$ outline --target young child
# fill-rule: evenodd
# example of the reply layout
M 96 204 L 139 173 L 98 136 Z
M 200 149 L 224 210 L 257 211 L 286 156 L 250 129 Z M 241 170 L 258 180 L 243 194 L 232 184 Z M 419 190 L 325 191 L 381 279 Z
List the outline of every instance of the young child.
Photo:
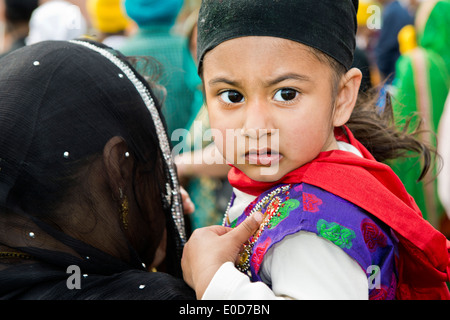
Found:
M 448 279 L 449 266 L 448 240 L 423 219 L 416 205 L 390 168 L 378 161 L 401 154 L 400 149 L 419 150 L 424 146 L 412 138 L 396 132 L 386 125 L 389 121 L 376 112 L 376 107 L 367 105 L 354 110 L 361 80 L 361 71 L 351 68 L 355 43 L 357 0 L 264 0 L 203 0 L 199 18 L 198 51 L 199 73 L 203 81 L 211 127 L 218 131 L 214 142 L 232 167 L 228 178 L 235 190 L 224 220 L 225 227 L 237 227 L 233 230 L 218 226 L 197 230 L 184 248 L 182 265 L 185 279 L 202 299 L 426 299 L 448 299 L 450 295 L 445 283 Z M 234 131 L 237 142 L 226 139 L 228 130 Z

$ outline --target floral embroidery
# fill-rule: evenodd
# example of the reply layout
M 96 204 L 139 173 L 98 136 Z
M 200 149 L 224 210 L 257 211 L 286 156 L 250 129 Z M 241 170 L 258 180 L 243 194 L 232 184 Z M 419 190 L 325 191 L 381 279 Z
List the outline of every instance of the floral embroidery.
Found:
M 395 298 L 396 291 L 397 287 L 397 279 L 394 273 L 392 273 L 391 280 L 389 286 L 385 285 L 380 285 L 380 287 L 379 288 L 375 288 L 369 291 L 369 300 L 394 300 Z
M 303 210 L 309 212 L 315 212 L 319 211 L 319 207 L 322 203 L 322 200 L 315 195 L 313 194 L 305 193 L 304 191 L 303 196 Z
M 352 246 L 352 240 L 356 237 L 354 231 L 345 227 L 344 227 L 337 223 L 333 222 L 329 223 L 323 219 L 320 219 L 317 224 L 317 230 L 319 235 L 331 241 L 336 245 L 343 249 L 350 249 Z
M 258 273 L 263 260 L 265 254 L 271 243 L 271 239 L 269 236 L 264 242 L 258 245 L 254 248 L 253 253 L 251 259 L 252 264 L 256 273 Z
M 373 289 L 369 294 L 369 300 L 386 300 L 388 293 L 386 287 L 387 286 L 381 285 L 382 286 L 378 289 Z
M 392 272 L 391 280 L 388 292 L 386 299 L 389 300 L 394 300 L 395 298 L 396 291 L 397 285 L 397 279 L 395 274 L 393 273 Z
M 244 244 L 243 251 L 239 255 L 239 261 L 236 266 L 238 270 L 244 273 L 250 272 L 250 261 L 249 256 L 251 255 L 254 244 L 256 243 L 263 232 L 268 225 L 271 218 L 277 211 L 280 202 L 280 198 L 276 197 L 279 194 L 289 194 L 290 184 L 287 185 L 279 186 L 261 199 L 257 198 L 252 204 L 252 209 L 250 213 L 248 211 L 248 206 L 245 211 L 245 215 L 248 216 L 260 210 L 265 206 L 269 204 L 264 215 L 264 218 L 257 232 L 249 239 L 248 243 Z M 228 211 L 230 207 L 228 207 L 226 212 L 225 217 L 228 217 Z
M 288 199 L 279 206 L 278 211 L 276 214 L 274 214 L 270 220 L 268 225 L 269 229 L 273 229 L 274 228 L 284 219 L 289 216 L 290 211 L 294 210 L 295 208 L 299 207 L 300 203 L 297 199 Z
M 375 252 L 378 247 L 385 247 L 387 244 L 387 240 L 386 236 L 371 219 L 366 218 L 361 221 L 361 231 L 366 245 L 370 252 Z

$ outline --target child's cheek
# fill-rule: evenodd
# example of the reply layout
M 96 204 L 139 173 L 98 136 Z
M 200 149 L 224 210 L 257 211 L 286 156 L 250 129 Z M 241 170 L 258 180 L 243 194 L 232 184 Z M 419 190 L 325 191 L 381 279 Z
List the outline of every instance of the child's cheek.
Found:
M 238 164 L 239 160 L 239 155 L 242 155 L 245 151 L 245 142 L 243 138 L 240 134 L 240 129 L 227 128 L 221 127 L 223 128 L 213 128 L 212 131 L 213 140 L 217 148 L 227 162 L 231 164 Z

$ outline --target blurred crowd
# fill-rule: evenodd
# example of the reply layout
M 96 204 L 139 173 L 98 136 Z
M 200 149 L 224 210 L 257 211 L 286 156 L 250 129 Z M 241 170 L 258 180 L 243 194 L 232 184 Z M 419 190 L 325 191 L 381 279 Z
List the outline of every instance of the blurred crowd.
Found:
M 170 136 L 180 138 L 172 144 L 183 142 L 184 153 L 176 157 L 181 182 L 189 193 L 196 209 L 189 219 L 191 229 L 221 223 L 232 189 L 227 181 L 228 164 L 205 165 L 193 160 L 206 149 L 215 147 L 208 141 L 202 141 L 203 134 L 182 136 L 175 134 L 177 129 L 193 130 L 201 124 L 202 133 L 208 129 L 208 119 L 196 66 L 196 25 L 200 0 L 0 0 L 0 57 L 10 53 L 18 48 L 45 40 L 68 40 L 80 37 L 88 37 L 120 51 L 127 56 L 139 56 L 158 61 L 161 67 L 158 82 L 162 89 L 161 95 L 164 99 L 164 112 Z M 417 133 L 426 142 L 439 150 L 440 157 L 436 157 L 433 173 L 418 181 L 421 161 L 412 154 L 401 161 L 389 163 L 415 199 L 425 218 L 448 236 L 450 232 L 446 213 L 450 214 L 450 173 L 446 163 L 449 151 L 449 121 L 450 113 L 449 109 L 450 67 L 450 0 L 421 0 L 360 0 L 358 19 L 357 48 L 353 65 L 363 72 L 362 95 L 369 91 L 378 91 L 380 111 L 390 102 L 399 125 L 403 126 L 410 115 L 416 115 L 411 121 L 421 121 L 423 130 Z M 144 70 L 147 65 L 145 59 L 139 62 Z M 391 100 L 386 99 L 385 93 L 389 93 Z

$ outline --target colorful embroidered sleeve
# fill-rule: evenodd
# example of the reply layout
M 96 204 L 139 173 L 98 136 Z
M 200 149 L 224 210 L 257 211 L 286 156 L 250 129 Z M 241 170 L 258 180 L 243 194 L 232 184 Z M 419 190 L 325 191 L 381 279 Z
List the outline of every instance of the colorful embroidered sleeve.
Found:
M 374 299 L 393 299 L 395 295 L 396 282 L 395 263 L 395 256 L 396 240 L 385 225 L 360 208 L 345 200 L 319 188 L 303 183 L 304 184 L 282 185 L 270 190 L 258 197 L 233 224 L 238 224 L 255 210 L 261 210 L 265 217 L 261 228 L 250 240 L 243 253 L 238 268 L 249 275 L 253 281 L 261 281 L 260 271 L 265 255 L 271 247 L 280 242 L 287 236 L 302 231 L 314 233 L 336 245 L 357 262 L 368 277 L 369 285 L 369 298 Z

